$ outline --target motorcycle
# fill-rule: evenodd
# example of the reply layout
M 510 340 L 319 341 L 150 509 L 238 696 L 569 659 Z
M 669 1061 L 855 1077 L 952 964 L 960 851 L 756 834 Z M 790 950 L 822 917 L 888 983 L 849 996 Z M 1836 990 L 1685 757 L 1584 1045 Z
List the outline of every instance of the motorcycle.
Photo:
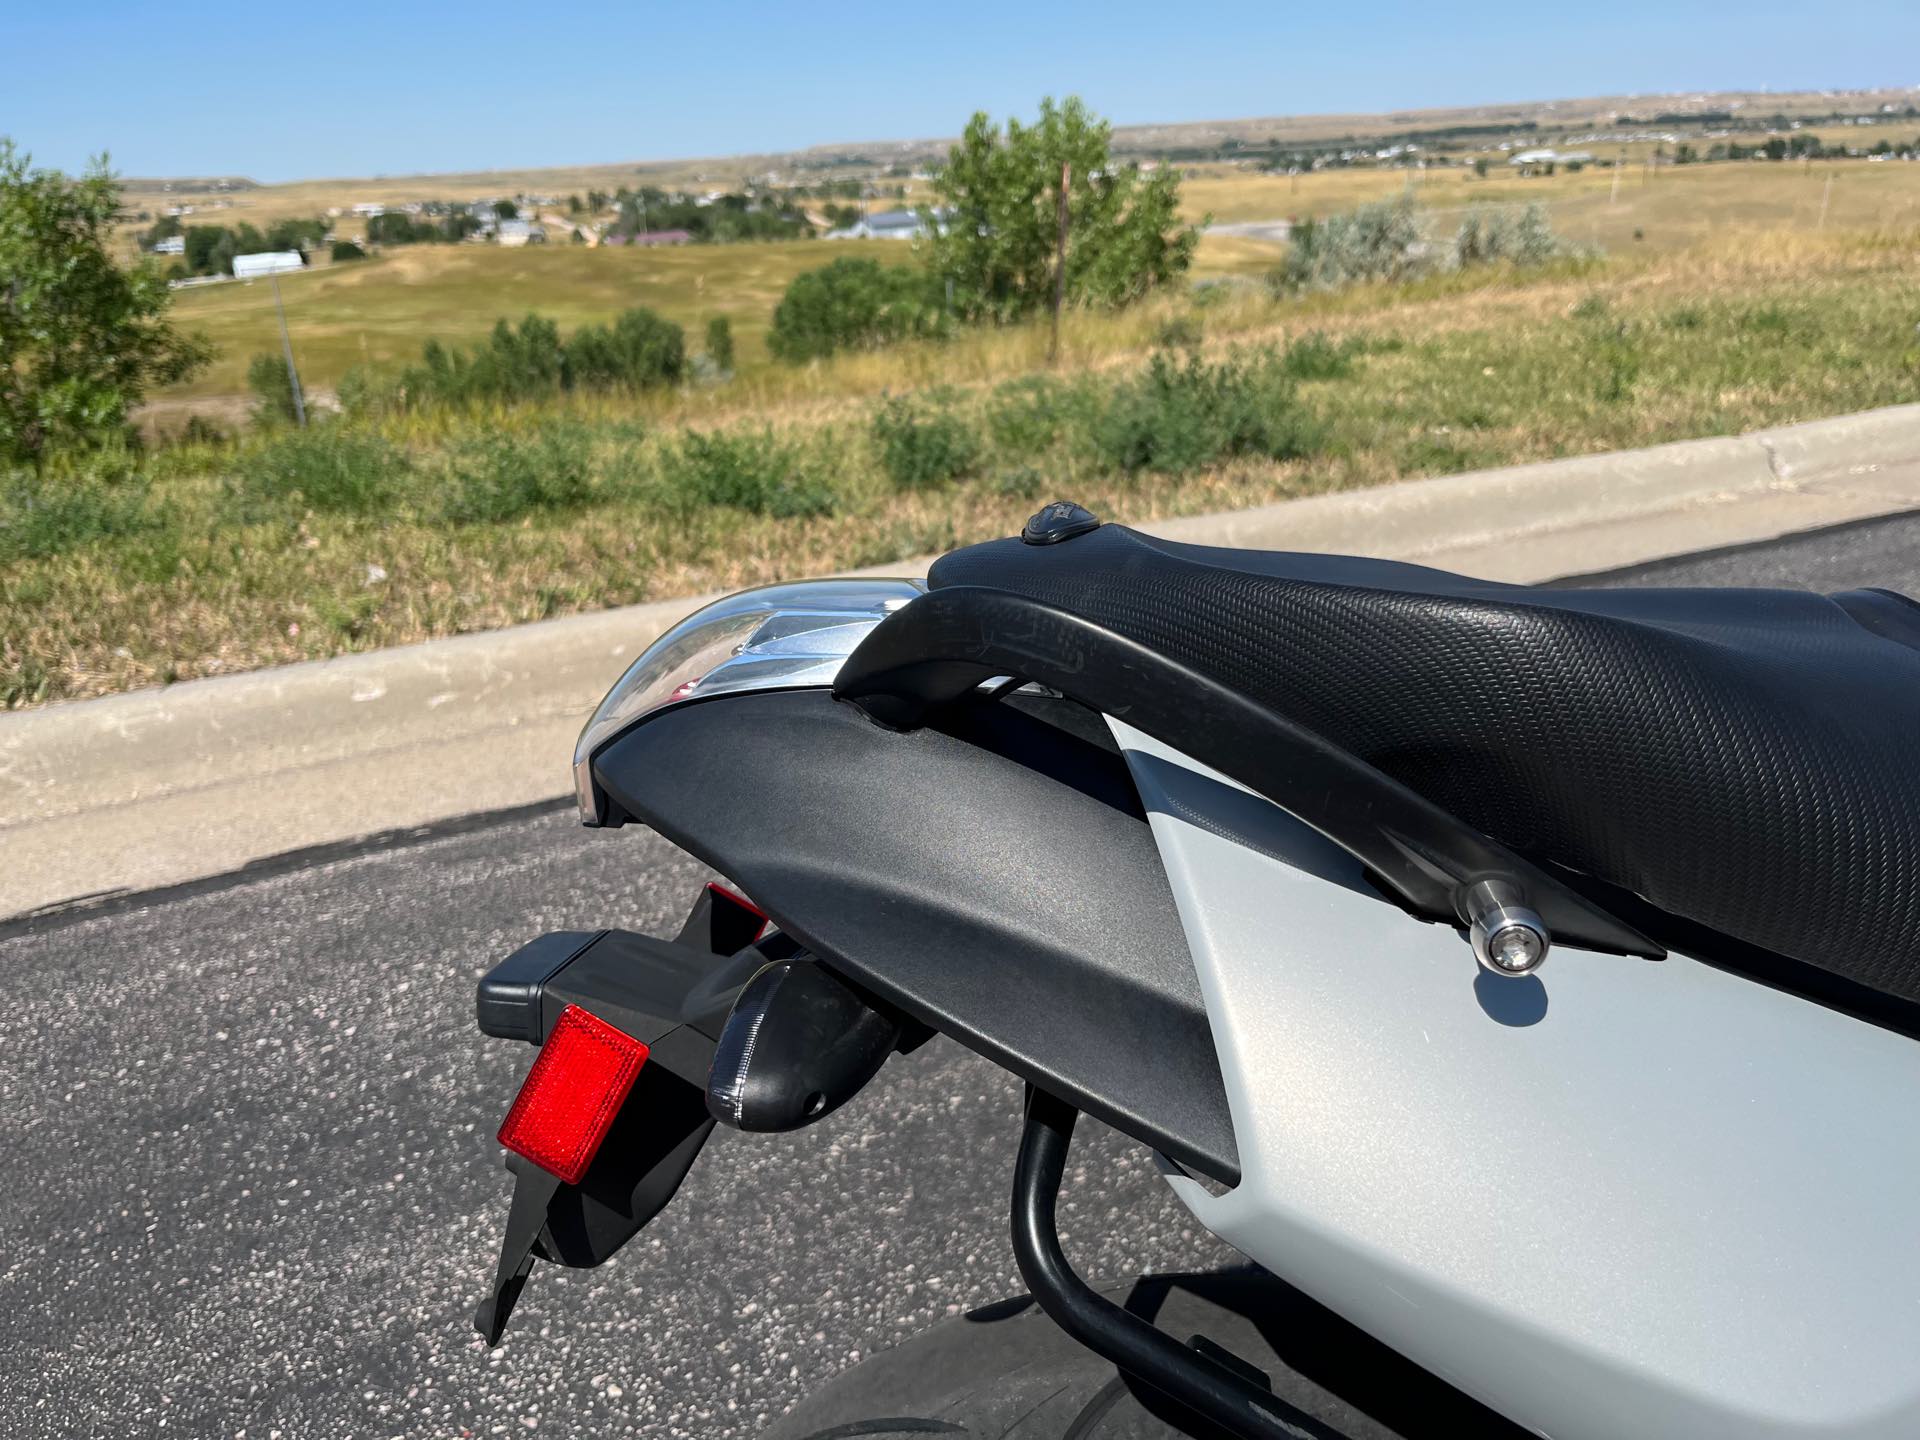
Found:
M 615 685 L 581 733 L 573 769 L 584 824 L 650 826 L 721 873 L 671 941 L 614 930 L 539 937 L 480 981 L 479 1028 L 541 1047 L 499 1134 L 516 1186 L 481 1334 L 496 1343 L 535 1264 L 598 1265 L 666 1205 L 716 1126 L 751 1134 L 813 1125 L 856 1096 L 890 1058 L 942 1033 L 1023 1079 L 1027 1097 L 1010 1203 L 1012 1247 L 1030 1295 L 973 1313 L 854 1368 L 783 1420 L 775 1435 L 1736 1437 L 1883 1440 L 1920 1434 L 1920 1131 L 1900 1107 L 1920 1082 L 1920 605 L 1895 594 L 1514 587 L 1383 560 L 1206 548 L 1160 541 L 1059 502 L 1010 538 L 954 550 L 921 581 L 831 580 L 759 588 L 709 605 L 655 642 Z M 1055 1203 L 1079 1114 L 1147 1146 L 1177 1198 L 1250 1261 L 1246 1270 L 1097 1289 L 1070 1268 L 1055 1229 Z

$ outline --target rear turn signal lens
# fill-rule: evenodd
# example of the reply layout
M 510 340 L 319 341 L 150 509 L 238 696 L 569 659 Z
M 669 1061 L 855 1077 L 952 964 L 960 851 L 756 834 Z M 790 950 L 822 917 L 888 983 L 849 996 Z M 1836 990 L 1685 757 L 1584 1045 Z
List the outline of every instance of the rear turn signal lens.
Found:
M 590 1166 L 649 1054 L 649 1047 L 580 1007 L 569 1004 L 558 1017 L 504 1121 L 498 1135 L 499 1143 L 569 1184 L 577 1184 Z

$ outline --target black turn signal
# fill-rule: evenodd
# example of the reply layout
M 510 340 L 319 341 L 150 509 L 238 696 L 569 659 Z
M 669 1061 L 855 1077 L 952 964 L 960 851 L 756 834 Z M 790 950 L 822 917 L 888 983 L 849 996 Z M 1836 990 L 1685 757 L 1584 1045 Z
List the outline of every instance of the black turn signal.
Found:
M 850 1099 L 873 1077 L 900 1039 L 900 1023 L 877 1010 L 854 989 L 813 961 L 797 958 L 766 964 L 745 984 L 720 1033 L 708 1077 L 706 1106 L 715 1120 L 746 1132 L 776 1132 L 796 1129 L 823 1117 Z

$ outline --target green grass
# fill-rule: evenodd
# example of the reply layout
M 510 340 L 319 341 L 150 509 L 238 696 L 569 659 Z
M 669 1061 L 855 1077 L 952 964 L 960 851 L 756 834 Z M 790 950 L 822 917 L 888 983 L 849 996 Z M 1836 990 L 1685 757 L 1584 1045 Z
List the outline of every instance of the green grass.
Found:
M 1119 316 L 1072 316 L 1060 373 L 1044 371 L 1045 329 L 1017 327 L 806 368 L 790 379 L 629 398 L 566 396 L 538 406 L 447 411 L 260 434 L 235 444 L 180 446 L 0 487 L 0 699 L 12 706 L 403 642 L 628 602 L 887 562 L 1013 531 L 1038 502 L 1066 495 L 1118 520 L 1201 512 L 1417 476 L 1722 433 L 1920 399 L 1920 235 L 1912 234 L 1742 235 L 1674 254 L 1438 277 L 1284 300 L 1245 286 L 1201 303 L 1171 295 Z
M 482 342 L 497 320 L 534 311 L 557 322 L 564 333 L 641 304 L 680 324 L 697 341 L 710 319 L 723 316 L 731 321 L 739 364 L 762 363 L 772 311 L 793 276 L 847 253 L 846 247 L 810 241 L 640 249 L 554 244 L 509 250 L 487 245 L 403 246 L 366 261 L 320 268 L 280 280 L 295 354 L 305 383 L 329 391 L 357 363 L 394 364 L 416 361 L 423 341 Z M 181 327 L 205 332 L 220 347 L 217 363 L 190 384 L 159 397 L 164 402 L 240 394 L 245 388 L 245 369 L 251 355 L 280 349 L 272 286 L 254 282 L 205 286 L 177 292 L 176 315 Z M 859 253 L 895 264 L 911 258 L 905 245 L 874 243 L 859 247 Z

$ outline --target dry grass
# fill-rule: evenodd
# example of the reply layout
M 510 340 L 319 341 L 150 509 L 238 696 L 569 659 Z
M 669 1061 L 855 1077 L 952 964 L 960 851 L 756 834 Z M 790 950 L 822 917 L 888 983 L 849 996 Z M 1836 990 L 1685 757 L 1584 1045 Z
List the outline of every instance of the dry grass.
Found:
M 961 414 L 978 417 L 992 386 L 1044 368 L 1044 329 L 1014 327 L 796 370 L 758 368 L 731 385 L 635 400 L 571 399 L 555 406 L 393 420 L 385 432 L 430 478 L 454 456 L 559 419 L 584 429 L 602 475 L 644 474 L 682 426 L 769 426 L 806 448 L 840 497 L 833 516 L 790 521 L 720 508 L 667 517 L 639 491 L 608 482 L 584 508 L 529 512 L 507 522 L 450 524 L 409 508 L 364 514 L 280 508 L 254 516 L 234 499 L 259 461 L 257 447 L 163 452 L 150 467 L 164 526 L 11 563 L 0 574 L 0 687 L 12 703 L 31 703 L 420 639 L 654 597 L 886 561 L 1008 531 L 1056 489 L 1119 519 L 1199 512 L 1406 477 L 1714 434 L 1920 398 L 1920 233 L 1726 229 L 1692 246 L 1522 274 L 1487 271 L 1282 300 L 1258 288 L 1226 289 L 1204 304 L 1171 295 L 1119 315 L 1074 315 L 1065 329 L 1065 372 L 1117 378 L 1136 367 L 1170 319 L 1199 324 L 1209 352 L 1288 342 L 1311 332 L 1364 343 L 1352 376 L 1308 383 L 1302 393 L 1326 439 L 1306 460 L 1235 462 L 1191 474 L 1118 476 L 1062 450 L 1029 457 L 999 454 L 971 480 L 917 492 L 896 491 L 878 467 L 867 427 L 880 393 L 944 388 Z
M 411 361 L 426 338 L 465 343 L 483 336 L 497 318 L 537 310 L 569 329 L 635 304 L 649 305 L 698 335 L 711 316 L 727 315 L 738 340 L 738 394 L 749 406 L 792 396 L 872 392 L 856 365 L 834 373 L 796 376 L 768 360 L 763 341 L 775 304 L 794 275 L 848 252 L 844 246 L 798 241 L 646 251 L 588 248 L 563 243 L 517 250 L 475 245 L 404 247 L 367 262 L 323 268 L 281 281 L 297 358 L 308 385 L 329 393 L 353 364 Z M 1191 218 L 1211 212 L 1220 222 L 1320 215 L 1408 192 L 1445 229 L 1471 205 L 1543 202 L 1563 236 L 1632 264 L 1641 253 L 1688 250 L 1733 232 L 1765 231 L 1819 237 L 1824 198 L 1827 232 L 1910 229 L 1920 224 L 1920 164 L 1856 162 L 1815 164 L 1755 162 L 1626 171 L 1615 199 L 1610 171 L 1593 170 L 1527 179 L 1497 173 L 1483 182 L 1462 171 L 1404 172 L 1341 169 L 1296 178 L 1210 168 L 1184 185 L 1183 202 Z M 206 332 L 221 350 L 217 365 L 188 386 L 157 396 L 150 427 L 175 432 L 190 412 L 230 421 L 250 356 L 279 346 L 272 290 L 256 282 L 181 291 L 176 309 L 183 325 Z M 1195 276 L 1261 277 L 1276 265 L 1281 247 L 1249 236 L 1206 235 L 1198 253 Z M 1006 373 L 1004 338 L 978 346 L 959 345 L 891 380 L 896 384 L 937 383 L 939 378 L 982 379 Z M 912 261 L 910 248 L 894 242 L 868 242 L 857 252 L 900 264 Z M 1029 367 L 1037 358 L 1023 336 L 1013 363 Z M 893 372 L 893 357 L 871 368 Z

